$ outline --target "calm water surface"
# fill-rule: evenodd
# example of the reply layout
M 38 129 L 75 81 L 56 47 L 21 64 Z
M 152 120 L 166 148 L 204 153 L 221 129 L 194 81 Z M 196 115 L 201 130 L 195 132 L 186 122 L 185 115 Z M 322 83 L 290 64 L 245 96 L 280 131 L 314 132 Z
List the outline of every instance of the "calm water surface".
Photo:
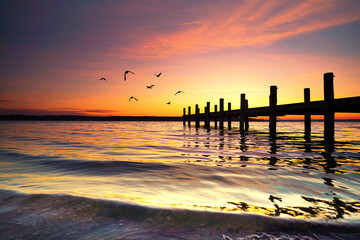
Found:
M 310 140 L 304 140 L 303 122 L 279 122 L 278 127 L 278 137 L 275 144 L 268 138 L 268 122 L 250 122 L 250 133 L 241 137 L 237 129 L 221 131 L 183 127 L 181 122 L 43 122 L 1 121 L 0 126 L 0 230 L 2 238 L 31 237 L 72 238 L 173 239 L 219 239 L 223 238 L 258 239 L 286 238 L 331 239 L 355 239 L 360 237 L 360 180 L 360 122 L 336 122 L 335 153 L 324 154 L 322 139 L 323 123 L 317 122 L 312 123 L 312 136 Z

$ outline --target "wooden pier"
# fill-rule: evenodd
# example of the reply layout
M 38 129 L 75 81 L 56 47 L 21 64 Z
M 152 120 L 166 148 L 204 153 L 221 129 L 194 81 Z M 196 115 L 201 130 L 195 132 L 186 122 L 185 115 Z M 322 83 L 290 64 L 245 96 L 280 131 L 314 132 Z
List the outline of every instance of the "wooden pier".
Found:
M 288 104 L 277 105 L 277 86 L 270 86 L 269 106 L 263 107 L 248 108 L 248 101 L 244 92 L 240 96 L 240 109 L 232 109 L 230 101 L 228 104 L 228 110 L 224 111 L 224 99 L 220 97 L 219 106 L 219 111 L 217 111 L 217 105 L 214 106 L 214 112 L 210 112 L 210 102 L 207 102 L 204 113 L 200 112 L 197 104 L 195 108 L 195 114 L 191 114 L 191 106 L 188 107 L 188 114 L 186 114 L 186 108 L 183 109 L 183 123 L 185 127 L 187 120 L 189 128 L 191 125 L 191 121 L 195 121 L 195 127 L 199 129 L 201 120 L 204 120 L 204 127 L 210 130 L 210 121 L 214 120 L 215 130 L 219 126 L 220 131 L 224 129 L 224 120 L 228 121 L 228 130 L 232 127 L 231 123 L 233 119 L 239 119 L 239 125 L 240 133 L 243 134 L 247 132 L 249 128 L 249 117 L 269 116 L 269 133 L 271 139 L 276 140 L 276 121 L 278 116 L 293 115 L 304 115 L 304 130 L 306 139 L 310 139 L 311 131 L 311 115 L 324 115 L 324 143 L 325 151 L 330 152 L 334 152 L 334 116 L 336 112 L 343 113 L 360 113 L 360 96 L 346 98 L 334 99 L 334 88 L 333 82 L 334 74 L 331 72 L 324 74 L 324 101 L 310 101 L 310 88 L 304 88 L 304 102 Z

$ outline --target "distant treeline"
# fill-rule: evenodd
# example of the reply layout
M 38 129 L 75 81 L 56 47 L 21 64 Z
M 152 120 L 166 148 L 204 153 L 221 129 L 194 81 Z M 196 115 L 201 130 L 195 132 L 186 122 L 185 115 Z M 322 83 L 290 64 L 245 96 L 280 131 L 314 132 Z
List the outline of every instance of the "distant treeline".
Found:
M 12 120 L 35 121 L 181 121 L 183 117 L 171 117 L 149 116 L 107 116 L 103 117 L 97 116 L 84 116 L 62 115 L 43 115 L 39 116 L 35 115 L 0 115 L 0 120 Z

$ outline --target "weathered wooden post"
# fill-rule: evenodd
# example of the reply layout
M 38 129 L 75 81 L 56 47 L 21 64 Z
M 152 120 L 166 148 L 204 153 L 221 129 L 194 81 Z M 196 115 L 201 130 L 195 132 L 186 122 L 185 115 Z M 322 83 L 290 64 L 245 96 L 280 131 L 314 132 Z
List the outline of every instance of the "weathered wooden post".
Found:
M 187 125 L 186 124 L 186 108 L 183 108 L 183 126 Z
M 188 106 L 188 124 L 189 128 L 191 125 L 191 108 L 192 107 Z
M 249 120 L 247 111 L 248 109 L 248 101 L 249 100 L 245 99 L 245 113 L 244 111 L 245 119 L 245 130 L 246 132 L 249 131 Z
M 195 127 L 198 128 L 200 127 L 199 111 L 199 109 L 198 104 L 196 104 L 195 107 L 195 112 L 196 116 L 195 121 Z
M 219 101 L 220 107 L 220 114 L 219 125 L 219 129 L 222 130 L 224 129 L 224 99 L 222 98 L 220 98 L 220 103 Z
M 334 91 L 333 80 L 334 76 L 332 72 L 329 72 L 324 74 L 324 139 L 325 151 L 329 152 L 333 152 L 334 150 L 334 109 L 333 105 L 334 99 Z
M 204 122 L 204 126 L 206 129 L 206 121 L 207 123 L 206 119 L 207 107 L 206 105 L 204 108 L 203 120 Z
M 217 112 L 217 105 L 214 105 L 214 111 L 215 115 L 214 116 L 214 126 L 216 130 L 218 127 L 217 121 L 218 117 L 216 114 Z
M 228 129 L 231 130 L 231 117 L 232 117 L 230 113 L 231 109 L 231 102 L 228 102 L 228 114 L 229 112 L 228 117 Z
M 310 113 L 305 113 L 304 118 L 305 135 L 305 139 L 310 139 L 311 133 L 311 117 Z M 310 103 L 310 88 L 305 88 L 304 91 L 304 103 Z
M 243 92 L 240 97 L 240 127 L 239 125 L 240 133 L 242 134 L 244 133 L 244 129 L 245 115 L 245 95 Z
M 206 110 L 205 115 L 205 120 L 206 118 L 205 125 L 205 126 L 208 130 L 210 127 L 210 102 L 207 102 Z
M 277 86 L 271 86 L 270 88 L 269 107 L 270 112 L 269 113 L 269 124 L 270 136 L 274 141 L 276 138 L 276 114 L 277 96 Z

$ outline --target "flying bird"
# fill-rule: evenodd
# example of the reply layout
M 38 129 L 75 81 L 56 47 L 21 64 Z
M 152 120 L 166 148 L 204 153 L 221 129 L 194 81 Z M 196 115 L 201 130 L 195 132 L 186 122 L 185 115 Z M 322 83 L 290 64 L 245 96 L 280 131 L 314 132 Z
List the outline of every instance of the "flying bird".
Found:
M 129 99 L 129 103 L 131 99 L 133 99 L 137 101 L 139 100 L 137 99 L 133 96 L 132 95 Z
M 153 89 L 151 88 L 155 86 L 156 85 L 151 85 L 149 86 L 145 86 L 149 89 Z
M 185 93 L 182 91 L 178 91 L 174 94 L 176 95 L 180 93 Z
M 136 74 L 134 72 L 127 70 L 124 72 L 124 81 L 126 81 L 126 75 L 129 73 Z
M 106 78 L 102 77 L 104 78 L 100 78 L 100 82 L 102 80 L 107 81 Z
M 161 72 L 158 74 L 153 74 L 157 77 L 161 77 L 159 76 L 163 73 Z
M 169 104 L 170 106 L 171 102 L 171 101 L 170 101 L 165 104 Z

